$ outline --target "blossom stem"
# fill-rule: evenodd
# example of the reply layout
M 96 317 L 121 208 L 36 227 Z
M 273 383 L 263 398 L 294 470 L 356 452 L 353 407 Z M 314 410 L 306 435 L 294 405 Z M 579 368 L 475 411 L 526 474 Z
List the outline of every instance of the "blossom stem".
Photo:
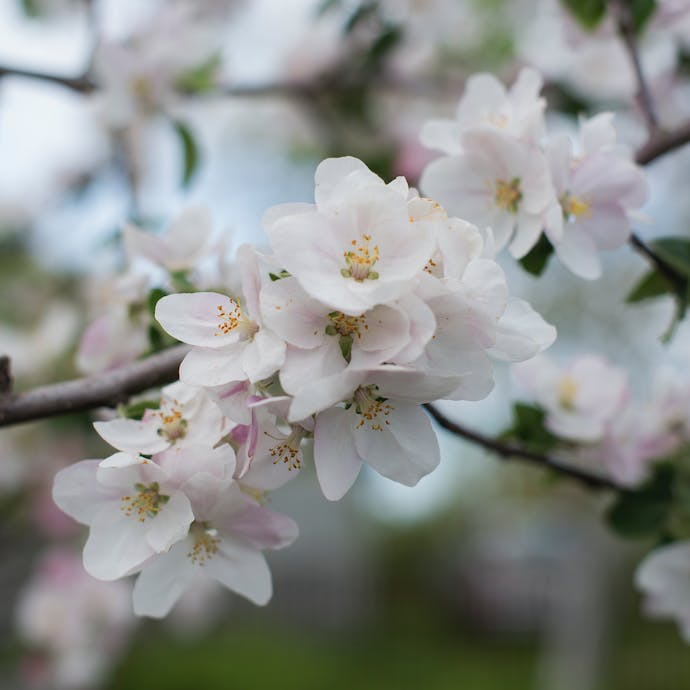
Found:
M 502 442 L 476 431 L 467 428 L 445 416 L 434 405 L 426 403 L 424 406 L 429 414 L 442 428 L 475 444 L 479 445 L 496 454 L 505 460 L 518 459 L 546 468 L 575 480 L 591 489 L 601 489 L 617 491 L 625 491 L 622 487 L 606 477 L 586 471 L 559 461 L 547 455 L 540 453 L 515 445 Z
M 142 360 L 110 371 L 79 379 L 38 387 L 29 391 L 15 394 L 9 391 L 0 392 L 0 427 L 76 412 L 84 411 L 102 406 L 113 406 L 126 401 L 130 396 L 175 380 L 178 376 L 179 365 L 189 349 L 185 344 L 171 348 Z
M 88 94 L 96 90 L 97 86 L 86 73 L 76 77 L 69 77 L 53 74 L 0 65 L 0 79 L 4 76 L 14 76 L 45 81 L 63 86 L 77 92 Z

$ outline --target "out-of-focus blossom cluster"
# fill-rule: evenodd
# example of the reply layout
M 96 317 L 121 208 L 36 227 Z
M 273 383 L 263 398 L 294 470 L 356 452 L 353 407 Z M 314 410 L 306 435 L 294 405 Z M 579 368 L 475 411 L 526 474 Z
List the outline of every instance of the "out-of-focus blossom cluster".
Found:
M 631 152 L 617 143 L 612 113 L 604 113 L 580 121 L 579 141 L 574 142 L 566 135 L 547 135 L 544 119 L 545 100 L 539 96 L 543 81 L 538 73 L 524 68 L 509 91 L 491 74 L 478 74 L 469 79 L 453 120 L 433 120 L 426 123 L 421 134 L 424 144 L 445 154 L 426 166 L 420 181 L 422 191 L 435 197 L 452 213 L 458 214 L 480 227 L 489 226 L 493 228 L 497 249 L 507 245 L 515 258 L 522 259 L 542 241 L 573 272 L 582 278 L 595 279 L 601 275 L 600 251 L 621 247 L 630 237 L 630 214 L 645 202 L 647 190 L 644 174 L 632 160 Z

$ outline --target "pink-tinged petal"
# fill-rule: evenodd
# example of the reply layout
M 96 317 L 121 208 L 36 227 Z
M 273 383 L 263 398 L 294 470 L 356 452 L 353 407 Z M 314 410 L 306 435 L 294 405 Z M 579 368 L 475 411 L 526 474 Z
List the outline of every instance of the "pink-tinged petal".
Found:
M 235 452 L 229 444 L 223 444 L 213 447 L 208 444 L 198 444 L 171 448 L 156 456 L 156 460 L 167 475 L 166 484 L 178 488 L 182 486 L 197 473 L 207 473 L 219 480 L 231 476 L 235 470 Z
M 497 359 L 505 361 L 522 361 L 530 358 L 547 348 L 555 341 L 557 333 L 555 327 L 549 324 L 524 300 L 514 298 L 508 301 L 508 305 L 498 324 L 495 345 L 490 351 L 490 355 Z
M 385 365 L 370 371 L 366 379 L 368 383 L 378 386 L 380 396 L 413 401 L 419 403 L 432 401 L 440 398 L 444 398 L 457 388 L 461 380 L 459 376 L 400 366 Z
M 404 348 L 390 358 L 394 362 L 404 364 L 415 360 L 422 355 L 424 349 L 435 333 L 437 325 L 433 312 L 425 302 L 415 295 L 411 294 L 400 299 L 397 303 L 406 314 L 409 320 L 408 341 Z
M 222 530 L 229 529 L 235 534 L 240 536 L 257 549 L 281 549 L 287 547 L 295 541 L 299 533 L 298 527 L 294 520 L 284 515 L 272 511 L 260 505 L 252 503 L 247 503 L 246 507 L 234 515 L 231 523 Z
M 148 543 L 146 537 L 149 519 L 142 523 L 133 515 L 129 517 L 124 516 L 117 505 L 112 509 L 100 513 L 91 524 L 91 530 L 83 552 L 84 567 L 89 574 L 98 579 L 113 580 L 127 575 L 143 564 L 154 552 Z
M 616 140 L 617 136 L 614 124 L 614 113 L 608 112 L 603 112 L 587 119 L 581 120 L 580 125 L 580 132 L 585 155 L 590 155 L 605 149 L 610 149 L 616 145 Z
M 361 468 L 361 461 L 355 447 L 353 435 L 353 415 L 342 408 L 333 407 L 319 414 L 316 419 L 314 434 L 314 462 L 320 487 L 325 497 L 332 501 L 340 500 L 349 490 L 354 483 Z
M 440 453 L 436 436 L 428 417 L 420 406 L 390 399 L 385 404 L 389 406 L 388 415 L 379 414 L 372 424 L 367 420 L 355 426 L 354 436 L 356 448 L 360 457 L 382 475 L 407 486 L 415 486 L 421 478 L 435 469 L 440 461 Z
M 502 83 L 493 75 L 488 73 L 479 73 L 471 76 L 467 81 L 464 93 L 457 107 L 456 116 L 460 122 L 468 124 L 476 124 L 483 120 L 487 114 L 500 112 L 506 100 L 506 90 Z
M 300 286 L 296 278 L 289 277 L 264 285 L 261 294 L 262 316 L 264 323 L 278 335 L 290 344 L 302 348 L 313 348 L 322 343 L 326 337 L 325 329 L 329 322 L 327 317 L 328 309 L 322 303 L 308 295 Z
M 119 493 L 101 485 L 97 480 L 97 475 L 99 460 L 85 460 L 60 470 L 55 476 L 52 495 L 55 503 L 60 509 L 75 520 L 83 524 L 90 524 L 103 508 L 105 502 L 119 499 Z
M 592 238 L 599 250 L 610 250 L 618 248 L 627 242 L 631 233 L 631 223 L 625 211 L 616 203 L 598 204 L 591 207 L 589 211 L 579 218 L 573 229 L 586 233 Z
M 343 194 L 351 191 L 352 183 L 347 184 L 349 178 L 358 182 L 357 186 L 372 185 L 383 185 L 383 180 L 374 173 L 370 171 L 362 161 L 353 157 L 326 158 L 319 165 L 315 173 L 315 197 L 316 205 L 320 208 L 340 201 Z
M 243 355 L 249 341 L 242 341 L 227 346 L 221 349 L 195 348 L 186 355 L 180 367 L 180 379 L 191 385 L 214 387 L 246 379 L 243 363 Z
M 286 347 L 285 342 L 269 330 L 262 328 L 247 345 L 242 354 L 242 366 L 248 380 L 253 383 L 266 379 L 277 371 L 285 360 Z
M 162 618 L 167 615 L 193 580 L 196 568 L 187 555 L 193 547 L 193 540 L 189 538 L 177 544 L 167 553 L 158 555 L 150 561 L 138 576 L 133 591 L 134 611 L 136 615 L 157 618 Z
M 307 382 L 295 395 L 292 402 L 288 422 L 298 422 L 312 415 L 322 411 L 339 402 L 350 398 L 357 387 L 364 382 L 367 377 L 367 371 L 346 369 L 341 373 L 321 379 L 316 387 Z
M 118 452 L 100 461 L 99 468 L 110 469 L 134 468 L 147 463 L 147 459 L 140 456 L 136 453 Z
M 268 232 L 275 223 L 282 218 L 292 215 L 298 215 L 316 211 L 316 205 L 312 204 L 297 202 L 299 203 L 288 203 L 276 205 L 269 208 L 264 214 L 262 220 L 263 227 Z
M 347 363 L 343 357 L 338 340 L 335 336 L 329 336 L 321 347 L 309 349 L 302 349 L 294 347 L 288 347 L 286 353 L 286 359 L 280 371 L 280 381 L 284 390 L 291 395 L 295 395 L 306 386 L 313 388 L 314 382 L 339 374 L 345 370 Z
M 242 425 L 247 425 L 251 423 L 251 412 L 248 406 L 247 401 L 250 394 L 250 384 L 245 380 L 241 381 L 234 381 L 219 387 L 215 387 L 207 391 L 226 417 Z
M 261 287 L 258 258 L 256 251 L 251 245 L 243 244 L 237 249 L 236 258 L 236 265 L 240 274 L 241 283 L 244 300 L 243 304 L 249 316 L 255 320 L 260 319 L 259 295 Z
M 99 435 L 108 443 L 119 450 L 130 453 L 150 455 L 162 451 L 171 444 L 165 437 L 158 433 L 158 425 L 155 420 L 147 421 L 140 421 L 128 419 L 116 419 L 106 422 L 95 422 L 93 426 Z
M 563 238 L 555 244 L 555 251 L 558 257 L 566 267 L 581 278 L 592 280 L 599 278 L 601 274 L 601 265 L 596 246 L 590 236 L 586 233 L 581 231 L 575 226 L 568 226 L 564 228 Z
M 191 345 L 208 348 L 220 348 L 236 342 L 240 336 L 237 324 L 239 305 L 226 295 L 209 292 L 198 292 L 167 295 L 156 303 L 155 318 L 172 337 Z
M 518 217 L 518 221 L 515 235 L 510 245 L 509 249 L 512 256 L 517 259 L 521 259 L 532 249 L 539 239 L 543 228 L 545 219 L 543 215 L 534 215 L 526 213 L 521 213 Z
M 555 192 L 559 195 L 570 191 L 571 183 L 571 172 L 572 148 L 570 138 L 566 135 L 560 135 L 553 138 L 548 144 L 546 151 L 547 159 Z
M 223 535 L 216 554 L 204 564 L 205 573 L 229 589 L 245 597 L 257 605 L 266 605 L 272 596 L 272 583 L 270 571 L 263 555 L 254 548 L 238 540 Z
M 596 154 L 585 158 L 573 173 L 573 193 L 591 203 L 607 203 L 616 202 L 628 209 L 639 208 L 647 199 L 647 185 L 645 176 L 642 170 L 632 162 L 616 154 Z
M 182 492 L 174 492 L 153 519 L 147 532 L 147 542 L 156 553 L 167 551 L 172 545 L 186 536 L 194 519 L 194 514 L 189 499 Z

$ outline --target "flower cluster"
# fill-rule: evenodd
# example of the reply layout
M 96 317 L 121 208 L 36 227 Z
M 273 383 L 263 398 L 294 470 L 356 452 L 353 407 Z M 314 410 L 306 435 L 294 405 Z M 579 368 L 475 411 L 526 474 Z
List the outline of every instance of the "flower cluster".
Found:
M 630 236 L 630 212 L 642 206 L 646 198 L 646 182 L 641 170 L 631 159 L 630 152 L 617 144 L 612 113 L 604 113 L 580 122 L 580 134 L 577 148 L 566 135 L 547 137 L 544 120 L 545 100 L 539 96 L 542 84 L 541 77 L 534 70 L 524 69 L 509 91 L 493 75 L 481 74 L 471 77 L 458 106 L 455 120 L 432 120 L 424 126 L 421 137 L 424 144 L 445 154 L 429 164 L 422 174 L 420 184 L 422 191 L 435 197 L 451 212 L 460 214 L 475 225 L 492 227 L 498 249 L 508 244 L 513 257 L 522 258 L 545 236 L 559 258 L 572 272 L 583 278 L 594 279 L 601 275 L 599 251 L 621 247 Z
M 238 249 L 236 261 L 242 293 L 192 292 L 165 295 L 156 302 L 155 317 L 171 337 L 193 346 L 180 367 L 180 381 L 163 389 L 160 399 L 124 407 L 122 417 L 95 423 L 96 431 L 119 452 L 103 460 L 87 460 L 60 471 L 55 479 L 54 498 L 59 507 L 91 530 L 83 555 L 87 572 L 108 581 L 139 572 L 133 595 L 137 614 L 165 616 L 188 584 L 201 572 L 257 603 L 266 603 L 271 593 L 270 575 L 260 550 L 287 546 L 298 534 L 294 522 L 263 507 L 264 497 L 297 475 L 304 464 L 303 442 L 313 440 L 313 457 L 319 483 L 326 498 L 337 501 L 351 488 L 364 462 L 392 480 L 412 486 L 439 464 L 439 444 L 422 404 L 436 399 L 477 400 L 486 396 L 493 386 L 492 360 L 524 361 L 551 345 L 556 333 L 525 301 L 510 297 L 503 272 L 492 258 L 491 230 L 482 232 L 462 219 L 450 217 L 439 204 L 412 191 L 402 177 L 387 184 L 355 158 L 326 159 L 316 170 L 316 204 L 287 204 L 268 210 L 264 223 L 273 253 L 264 255 L 246 244 Z M 178 255 L 166 242 L 127 230 L 127 245 L 169 268 L 180 268 Z

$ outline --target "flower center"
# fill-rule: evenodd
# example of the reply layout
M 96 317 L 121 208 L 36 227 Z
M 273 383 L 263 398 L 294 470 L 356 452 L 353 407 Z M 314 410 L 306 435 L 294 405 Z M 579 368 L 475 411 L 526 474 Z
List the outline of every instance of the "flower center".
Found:
M 302 459 L 300 449 L 301 442 L 305 435 L 305 430 L 299 426 L 293 426 L 290 435 L 282 442 L 270 448 L 269 452 L 273 460 L 274 465 L 282 462 L 287 465 L 289 471 L 302 469 Z
M 563 216 L 566 221 L 576 219 L 588 213 L 590 209 L 590 204 L 582 198 L 565 193 L 558 199 L 562 208 Z
M 360 339 L 362 336 L 362 331 L 368 331 L 369 327 L 367 323 L 364 315 L 356 316 L 347 315 L 337 311 L 327 314 L 330 322 L 326 327 L 325 332 L 329 335 L 339 335 L 345 337 L 354 336 Z
M 121 509 L 126 517 L 135 516 L 139 521 L 143 523 L 147 517 L 154 518 L 168 501 L 170 497 L 160 493 L 159 485 L 156 481 L 148 486 L 140 483 L 134 484 L 137 494 L 121 496 L 122 505 Z
M 508 122 L 508 118 L 505 114 L 494 112 L 489 112 L 484 115 L 483 119 L 490 124 L 498 128 L 502 129 L 506 128 Z
M 259 325 L 246 317 L 242 310 L 240 299 L 230 300 L 232 306 L 227 310 L 221 305 L 217 305 L 217 318 L 219 322 L 217 326 L 218 331 L 214 334 L 215 336 L 226 335 L 234 331 L 238 331 L 241 340 L 251 340 L 259 330 Z
M 210 527 L 209 523 L 204 522 L 200 523 L 194 523 L 190 529 L 190 533 L 194 540 L 191 550 L 187 553 L 187 557 L 191 560 L 192 564 L 202 566 L 217 554 L 219 545 L 221 540 L 218 536 L 217 530 Z
M 577 382 L 570 376 L 566 374 L 559 382 L 557 387 L 558 401 L 561 407 L 567 410 L 573 410 L 575 407 L 575 399 L 577 395 L 579 387 Z
M 502 209 L 511 213 L 517 213 L 522 196 L 519 178 L 514 178 L 509 182 L 502 180 L 497 180 L 495 184 L 494 196 L 494 200 L 497 206 Z
M 177 401 L 173 401 L 173 405 L 168 404 L 163 400 L 161 403 L 161 410 L 157 413 L 161 419 L 162 425 L 158 430 L 158 434 L 164 437 L 172 443 L 186 436 L 188 422 L 183 417 L 182 412 L 178 405 Z
M 347 278 L 352 278 L 360 283 L 366 279 L 376 280 L 379 276 L 379 273 L 371 270 L 378 260 L 380 255 L 378 245 L 371 246 L 372 237 L 368 234 L 362 234 L 362 238 L 359 242 L 354 238 L 351 242 L 352 249 L 348 250 L 343 253 L 346 265 L 346 268 L 341 269 L 341 274 Z
M 375 431 L 383 431 L 385 426 L 389 426 L 390 422 L 387 418 L 394 409 L 392 405 L 388 403 L 386 399 L 381 397 L 375 397 L 375 392 L 379 389 L 375 386 L 359 387 L 355 392 L 353 398 L 356 413 L 360 415 L 360 419 L 355 428 L 359 429 L 368 423 L 371 429 Z

